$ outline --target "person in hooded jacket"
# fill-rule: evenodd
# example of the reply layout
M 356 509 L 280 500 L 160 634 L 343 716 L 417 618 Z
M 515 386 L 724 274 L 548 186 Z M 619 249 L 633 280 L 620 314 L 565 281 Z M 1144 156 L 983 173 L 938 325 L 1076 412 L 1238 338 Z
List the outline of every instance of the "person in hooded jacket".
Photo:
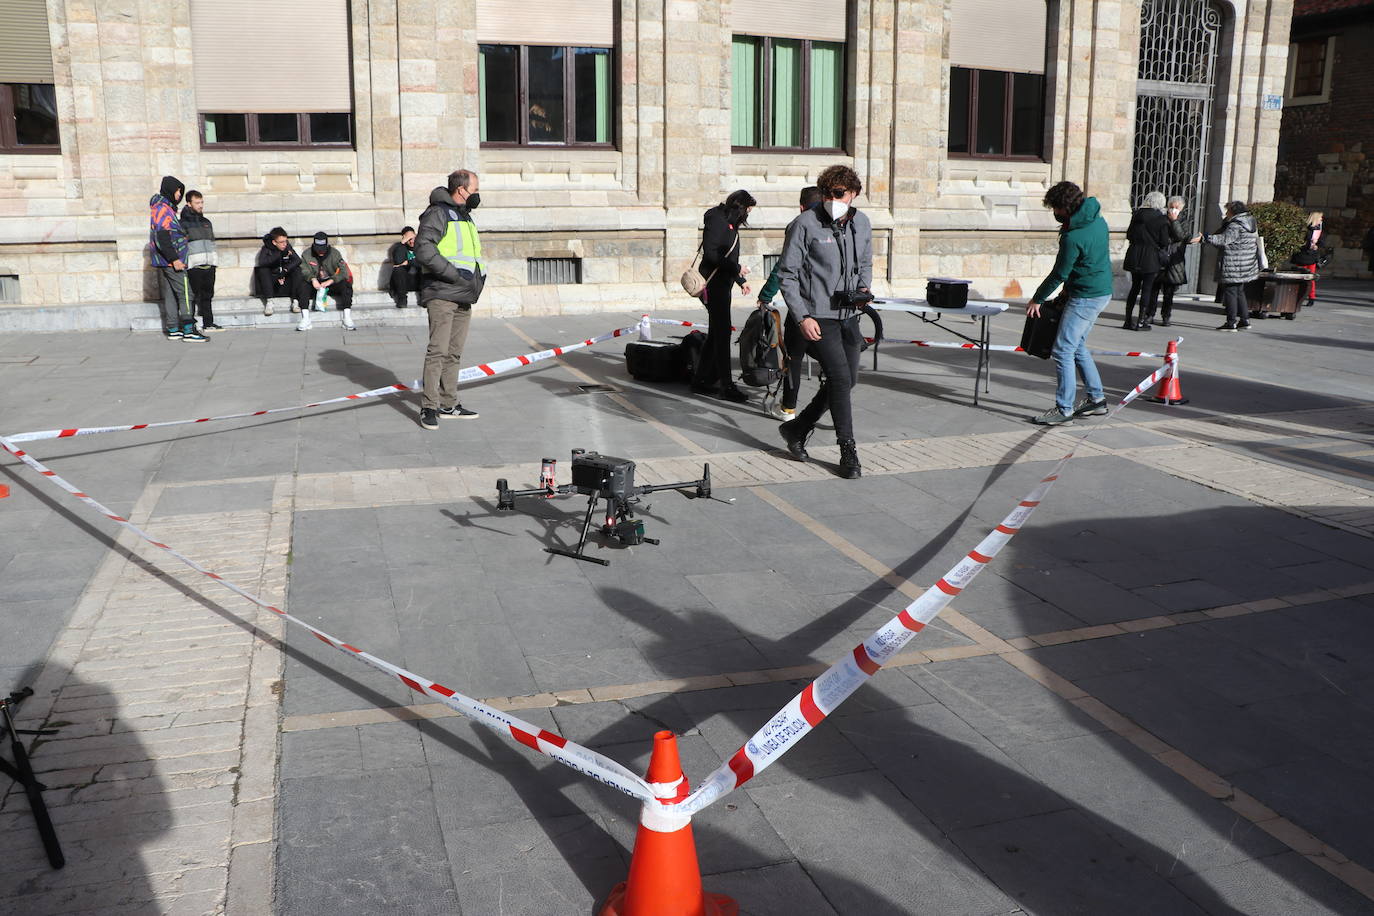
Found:
M 300 302 L 308 299 L 304 282 L 300 272 L 301 259 L 290 244 L 286 229 L 274 226 L 263 238 L 263 244 L 256 256 L 254 271 L 254 295 L 263 301 L 263 315 L 270 316 L 274 313 L 271 299 L 284 297 L 289 300 L 291 312 L 300 312 Z
M 439 418 L 476 419 L 479 413 L 464 408 L 458 400 L 457 381 L 462 350 L 468 333 L 472 308 L 484 289 L 486 273 L 480 238 L 470 213 L 480 205 L 479 178 L 475 172 L 463 168 L 449 174 L 446 186 L 436 187 L 430 194 L 429 205 L 419 219 L 414 253 L 421 270 L 419 301 L 428 311 L 429 337 L 423 365 L 423 386 L 419 424 L 426 429 L 437 429 Z
M 1158 191 L 1151 191 L 1145 197 L 1142 206 L 1134 211 L 1127 232 L 1128 247 L 1123 266 L 1131 274 L 1132 282 L 1126 301 L 1124 328 L 1130 330 L 1150 330 L 1156 309 L 1159 292 L 1158 276 L 1166 261 L 1172 243 L 1169 231 L 1169 222 L 1165 214 L 1166 197 Z M 1133 322 L 1132 313 L 1139 300 L 1139 318 Z
M 1245 285 L 1257 279 L 1259 274 L 1259 235 L 1256 221 L 1243 201 L 1231 201 L 1224 206 L 1225 219 L 1218 233 L 1201 237 L 1209 244 L 1221 250 L 1217 266 L 1217 278 L 1221 300 L 1226 309 L 1227 321 L 1216 329 L 1223 331 L 1249 330 L 1250 324 Z
M 779 425 L 779 432 L 791 456 L 800 462 L 809 460 L 805 444 L 819 419 L 829 411 L 840 450 L 840 475 L 848 480 L 861 477 L 861 466 L 854 438 L 851 391 L 857 380 L 862 340 L 858 307 L 873 296 L 868 295 L 872 280 L 872 229 L 867 215 L 851 205 L 863 187 L 858 175 L 850 166 L 836 165 L 823 170 L 816 181 L 824 203 L 803 212 L 788 225 L 778 272 L 783 298 L 806 341 L 812 342 L 825 378 L 810 402 L 794 418 Z
M 1064 181 L 1051 187 L 1043 199 L 1061 225 L 1056 262 L 1050 273 L 1036 290 L 1025 311 L 1029 317 L 1039 317 L 1041 306 L 1062 284 L 1067 295 L 1052 353 L 1057 375 L 1055 405 L 1044 413 L 1032 418 L 1032 422 L 1041 425 L 1067 425 L 1080 416 L 1105 415 L 1109 412 L 1102 383 L 1086 341 L 1095 321 L 1110 301 L 1113 281 L 1109 249 L 1109 232 L 1097 199 L 1087 196 L 1075 183 Z M 1084 398 L 1075 404 L 1076 386 L 1075 372 L 1084 384 Z
M 301 301 L 302 317 L 297 327 L 298 332 L 308 330 L 312 327 L 311 312 L 320 310 L 319 303 L 322 293 L 326 294 L 340 311 L 342 326 L 345 330 L 355 330 L 356 326 L 351 319 L 351 308 L 353 295 L 351 271 L 341 253 L 329 244 L 329 237 L 321 230 L 314 235 L 311 246 L 302 259 L 300 273 L 305 282 L 304 291 L 309 296 L 313 291 L 313 299 L 309 302 Z
M 392 245 L 388 254 L 389 273 L 388 282 L 389 291 L 397 308 L 406 308 L 409 292 L 418 291 L 420 271 L 414 252 L 416 234 L 413 227 L 407 226 L 402 229 L 399 241 Z
M 204 214 L 204 195 L 196 189 L 186 192 L 186 203 L 181 212 L 180 219 L 188 239 L 187 274 L 191 296 L 192 316 L 200 318 L 202 332 L 215 332 L 225 330 L 214 321 L 213 308 L 217 263 L 217 252 L 212 222 Z
M 173 176 L 163 176 L 159 192 L 150 198 L 150 260 L 158 275 L 162 295 L 161 304 L 164 336 L 169 339 L 179 339 L 194 342 L 204 342 L 209 340 L 197 331 L 190 309 L 190 289 L 186 271 L 189 246 L 186 234 L 177 214 L 177 208 L 185 191 L 185 185 Z

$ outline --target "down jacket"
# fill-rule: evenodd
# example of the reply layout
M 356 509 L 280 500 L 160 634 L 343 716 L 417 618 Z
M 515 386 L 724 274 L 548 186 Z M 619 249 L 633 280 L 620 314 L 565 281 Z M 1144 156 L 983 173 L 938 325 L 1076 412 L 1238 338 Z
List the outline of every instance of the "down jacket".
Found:
M 1248 283 L 1258 278 L 1259 273 L 1258 234 L 1256 221 L 1252 214 L 1245 212 L 1227 219 L 1217 234 L 1203 236 L 1206 242 L 1220 249 L 1216 278 L 1218 283 L 1225 284 Z
M 1188 283 L 1188 277 L 1186 261 L 1186 252 L 1189 236 L 1187 227 L 1181 218 L 1169 221 L 1169 231 L 1172 243 L 1165 268 L 1165 274 L 1161 282 L 1174 286 L 1182 286 Z

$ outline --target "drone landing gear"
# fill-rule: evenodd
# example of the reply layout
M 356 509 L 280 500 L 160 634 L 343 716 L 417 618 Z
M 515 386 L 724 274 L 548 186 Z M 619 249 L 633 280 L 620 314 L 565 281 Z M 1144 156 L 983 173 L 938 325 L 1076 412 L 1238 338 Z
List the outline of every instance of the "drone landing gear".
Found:
M 608 513 L 600 530 L 603 535 L 628 546 L 645 543 L 657 546 L 661 541 L 645 536 L 642 520 L 636 519 L 628 502 L 611 498 L 612 509 Z M 544 552 L 608 566 L 610 561 L 587 555 L 584 550 L 597 504 L 603 496 L 599 493 L 591 493 L 576 548 L 546 547 Z

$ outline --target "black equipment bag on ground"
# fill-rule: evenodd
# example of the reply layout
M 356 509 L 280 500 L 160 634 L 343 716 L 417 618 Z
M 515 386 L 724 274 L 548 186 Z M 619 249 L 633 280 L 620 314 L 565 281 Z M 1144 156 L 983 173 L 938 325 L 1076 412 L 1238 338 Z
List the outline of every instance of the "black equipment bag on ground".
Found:
M 1063 297 L 1058 297 L 1054 300 L 1040 304 L 1040 317 L 1027 316 L 1019 346 L 1029 354 L 1044 359 L 1050 358 L 1058 332 L 1063 306 Z
M 676 380 L 691 384 L 697 366 L 705 347 L 706 335 L 698 330 L 693 330 L 682 338 L 675 351 L 676 357 L 675 368 Z
M 652 382 L 671 382 L 680 380 L 679 344 L 674 341 L 647 340 L 649 341 L 631 341 L 626 344 L 625 353 L 626 367 L 630 375 L 639 381 Z

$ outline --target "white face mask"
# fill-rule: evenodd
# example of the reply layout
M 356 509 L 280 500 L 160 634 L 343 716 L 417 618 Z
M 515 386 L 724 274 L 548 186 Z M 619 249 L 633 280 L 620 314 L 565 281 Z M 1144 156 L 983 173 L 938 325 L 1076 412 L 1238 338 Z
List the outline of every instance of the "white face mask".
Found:
M 843 217 L 849 211 L 849 204 L 841 200 L 830 200 L 825 203 L 827 211 L 834 221 Z

